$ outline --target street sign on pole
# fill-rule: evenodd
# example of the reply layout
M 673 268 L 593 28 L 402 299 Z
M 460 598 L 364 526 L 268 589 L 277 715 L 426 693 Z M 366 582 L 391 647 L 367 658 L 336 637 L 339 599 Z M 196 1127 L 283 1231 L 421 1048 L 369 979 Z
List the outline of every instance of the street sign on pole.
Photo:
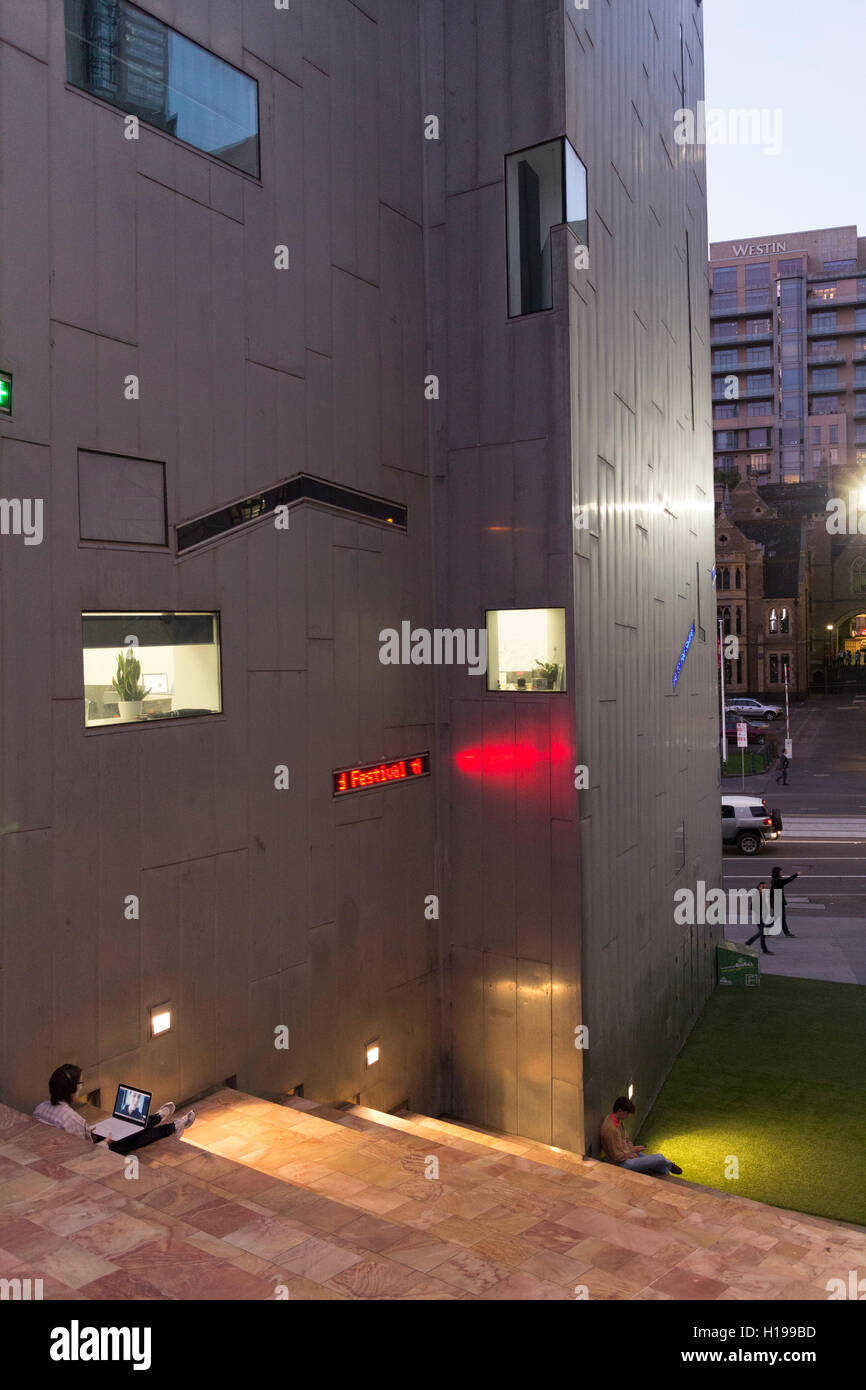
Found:
M 737 747 L 741 749 L 747 748 L 748 744 L 748 724 L 744 721 L 737 721 Z
M 786 738 L 784 742 L 784 755 L 790 759 L 793 755 L 792 742 L 792 738 Z

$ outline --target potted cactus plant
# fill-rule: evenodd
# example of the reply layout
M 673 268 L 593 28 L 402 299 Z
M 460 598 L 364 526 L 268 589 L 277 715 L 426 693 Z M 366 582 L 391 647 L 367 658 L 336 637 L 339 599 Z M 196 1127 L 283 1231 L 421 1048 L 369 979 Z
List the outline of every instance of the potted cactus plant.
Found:
M 141 667 L 133 648 L 129 647 L 118 653 L 117 660 L 117 669 L 111 683 L 118 696 L 119 713 L 121 721 L 130 721 L 140 718 L 143 701 L 150 692 L 141 682 Z

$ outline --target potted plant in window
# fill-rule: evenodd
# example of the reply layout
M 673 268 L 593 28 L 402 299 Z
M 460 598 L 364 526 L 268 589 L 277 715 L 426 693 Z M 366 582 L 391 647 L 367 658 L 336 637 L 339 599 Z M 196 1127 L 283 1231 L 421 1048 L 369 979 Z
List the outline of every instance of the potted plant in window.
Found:
M 535 689 L 548 690 L 556 690 L 559 673 L 559 664 L 555 662 L 544 662 L 536 659 L 535 669 L 533 673 L 533 685 Z
M 122 721 L 131 721 L 141 718 L 142 702 L 151 691 L 144 687 L 141 680 L 141 667 L 133 648 L 129 647 L 118 653 L 116 673 L 112 680 L 112 685 L 118 697 L 119 714 Z

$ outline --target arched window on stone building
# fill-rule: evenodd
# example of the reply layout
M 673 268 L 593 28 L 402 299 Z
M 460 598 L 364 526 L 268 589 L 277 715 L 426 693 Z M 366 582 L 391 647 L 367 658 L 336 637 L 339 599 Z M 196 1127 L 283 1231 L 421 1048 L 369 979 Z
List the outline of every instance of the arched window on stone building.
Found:
M 770 610 L 768 628 L 770 635 L 778 635 L 778 614 L 775 607 Z
M 851 574 L 851 589 L 854 594 L 866 592 L 866 559 L 859 557 L 853 562 Z

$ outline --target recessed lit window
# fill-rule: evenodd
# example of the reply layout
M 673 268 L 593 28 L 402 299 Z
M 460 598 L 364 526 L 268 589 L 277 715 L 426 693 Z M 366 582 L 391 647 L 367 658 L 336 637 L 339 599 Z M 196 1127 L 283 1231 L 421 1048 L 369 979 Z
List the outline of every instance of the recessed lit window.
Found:
M 509 155 L 506 161 L 507 236 L 508 250 L 508 312 L 511 317 L 553 308 L 551 250 L 551 229 L 566 222 L 572 229 L 581 245 L 586 246 L 588 233 L 586 169 L 567 139 L 561 138 Z
M 373 1066 L 379 1062 L 380 1054 L 379 1039 L 375 1039 L 366 1044 L 365 1050 L 366 1066 L 368 1068 Z
M 170 1006 L 167 1003 L 162 1005 L 151 1008 L 150 1013 L 151 1035 L 155 1037 L 170 1031 L 172 1022 Z
M 561 608 L 521 610 L 492 610 L 487 613 L 488 657 L 488 690 L 524 694 L 566 691 L 565 650 L 565 610 Z
M 86 727 L 115 726 L 135 722 L 221 713 L 219 619 L 216 613 L 141 612 L 131 613 L 82 613 L 83 668 Z

